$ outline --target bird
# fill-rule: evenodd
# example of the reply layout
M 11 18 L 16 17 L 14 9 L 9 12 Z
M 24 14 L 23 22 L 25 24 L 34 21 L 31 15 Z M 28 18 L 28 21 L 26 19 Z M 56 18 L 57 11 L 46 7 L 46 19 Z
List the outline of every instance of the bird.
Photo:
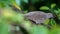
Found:
M 30 20 L 36 22 L 34 23 L 39 24 L 44 23 L 45 20 L 49 19 L 54 17 L 52 13 L 47 13 L 40 11 L 34 11 L 24 14 L 25 17 Z

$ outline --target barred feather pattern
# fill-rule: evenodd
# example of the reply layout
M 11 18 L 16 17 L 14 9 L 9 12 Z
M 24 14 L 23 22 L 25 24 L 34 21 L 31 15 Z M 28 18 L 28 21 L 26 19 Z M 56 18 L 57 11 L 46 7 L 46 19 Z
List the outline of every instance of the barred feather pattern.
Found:
M 26 18 L 27 18 L 35 22 L 41 24 L 39 23 L 44 23 L 44 20 L 48 19 L 54 16 L 50 13 L 46 13 L 41 11 L 32 11 L 34 12 L 30 12 L 26 14 L 24 14 Z

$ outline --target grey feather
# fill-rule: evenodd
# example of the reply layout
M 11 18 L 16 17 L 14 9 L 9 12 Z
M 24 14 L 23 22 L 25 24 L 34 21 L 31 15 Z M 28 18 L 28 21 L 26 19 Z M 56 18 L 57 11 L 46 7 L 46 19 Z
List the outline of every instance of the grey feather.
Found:
M 31 20 L 37 23 L 43 23 L 44 21 L 45 20 L 53 17 L 53 14 L 51 13 L 47 13 L 40 11 L 32 11 L 34 12 L 30 12 L 23 15 L 26 17 L 26 18 Z

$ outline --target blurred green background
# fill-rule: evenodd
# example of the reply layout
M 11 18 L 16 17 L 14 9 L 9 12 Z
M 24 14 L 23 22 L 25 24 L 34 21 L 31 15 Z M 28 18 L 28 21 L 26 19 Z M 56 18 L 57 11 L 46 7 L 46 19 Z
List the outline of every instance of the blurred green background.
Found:
M 0 0 L 0 34 L 60 34 L 60 0 Z M 24 14 L 29 13 L 27 12 L 32 12 L 33 11 L 40 11 L 48 13 L 52 13 L 54 16 L 54 18 L 53 19 L 49 19 L 44 22 L 46 25 L 50 25 L 52 27 L 50 28 L 43 25 L 40 25 L 39 23 L 39 25 L 31 23 L 31 21 L 29 21 L 26 17 L 25 19 Z M 22 15 L 22 13 L 23 13 L 23 14 Z

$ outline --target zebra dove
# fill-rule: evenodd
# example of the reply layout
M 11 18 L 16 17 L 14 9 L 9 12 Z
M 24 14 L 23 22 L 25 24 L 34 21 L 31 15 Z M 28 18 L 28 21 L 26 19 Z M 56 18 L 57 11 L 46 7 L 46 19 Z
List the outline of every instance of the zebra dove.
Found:
M 53 18 L 53 14 L 51 13 L 47 13 L 40 11 L 32 11 L 34 12 L 30 12 L 23 15 L 28 19 L 33 21 L 37 24 L 44 23 L 44 21 L 50 18 Z

